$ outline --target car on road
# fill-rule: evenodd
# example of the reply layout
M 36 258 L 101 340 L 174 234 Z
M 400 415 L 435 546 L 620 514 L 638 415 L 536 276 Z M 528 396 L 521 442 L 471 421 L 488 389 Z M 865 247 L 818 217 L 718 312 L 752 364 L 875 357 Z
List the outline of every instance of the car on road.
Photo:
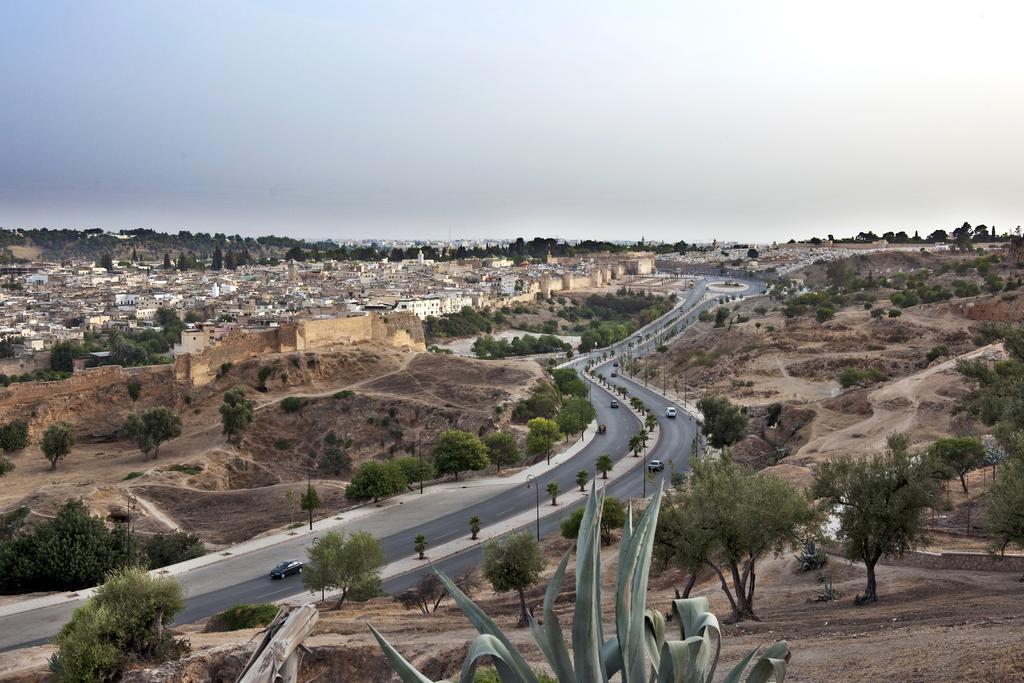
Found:
M 677 415 L 677 411 L 675 407 L 670 406 L 666 408 L 665 413 L 666 417 L 671 418 L 675 418 Z
M 619 407 L 619 402 L 616 400 L 612 400 L 610 403 L 610 407 L 614 409 L 620 408 Z
M 617 377 L 617 373 L 613 371 L 613 372 L 610 373 L 610 376 L 614 378 L 615 377 Z
M 600 434 L 605 434 L 607 430 L 607 426 L 604 424 L 599 424 L 597 433 Z
M 613 362 L 613 367 L 619 367 L 619 363 L 620 362 L 617 361 Z
M 297 560 L 287 560 L 279 563 L 270 571 L 270 579 L 282 579 L 290 575 L 302 573 L 303 563 Z
M 665 466 L 662 460 L 652 460 L 648 462 L 647 467 L 648 471 L 653 472 L 660 472 L 664 470 Z

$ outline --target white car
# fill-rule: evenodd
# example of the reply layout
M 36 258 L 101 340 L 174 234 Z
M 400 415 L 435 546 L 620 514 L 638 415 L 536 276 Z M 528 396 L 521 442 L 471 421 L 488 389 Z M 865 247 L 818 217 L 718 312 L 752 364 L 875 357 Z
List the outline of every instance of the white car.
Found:
M 665 413 L 666 417 L 671 418 L 675 418 L 677 415 L 677 411 L 675 407 L 670 406 L 666 408 Z

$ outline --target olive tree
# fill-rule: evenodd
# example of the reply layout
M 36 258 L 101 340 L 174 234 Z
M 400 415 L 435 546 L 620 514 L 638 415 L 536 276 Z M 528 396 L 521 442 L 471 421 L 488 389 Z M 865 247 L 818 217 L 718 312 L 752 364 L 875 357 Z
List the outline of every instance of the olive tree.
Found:
M 454 474 L 456 481 L 461 471 L 470 470 L 478 471 L 486 468 L 490 462 L 486 447 L 477 436 L 461 430 L 454 429 L 443 432 L 432 452 L 434 463 L 437 471 L 443 474 Z
M 75 442 L 72 426 L 64 421 L 49 426 L 45 431 L 41 443 L 41 450 L 51 466 L 51 470 L 55 470 L 59 462 L 69 454 Z
M 332 531 L 325 534 L 307 550 L 308 559 L 303 568 L 302 583 L 311 592 L 339 591 L 337 606 L 341 607 L 346 599 L 364 592 L 372 593 L 375 585 L 379 591 L 380 579 L 380 569 L 387 563 L 377 539 L 367 532 L 359 531 L 346 535 L 344 531 Z
M 546 564 L 541 548 L 532 535 L 528 533 L 514 533 L 491 541 L 484 546 L 483 573 L 495 592 L 500 593 L 514 591 L 518 594 L 520 605 L 519 625 L 524 626 L 529 622 L 524 592 L 537 582 Z
M 182 423 L 177 413 L 165 406 L 157 406 L 148 409 L 140 415 L 134 413 L 130 415 L 125 425 L 122 429 L 122 435 L 133 440 L 146 457 L 152 452 L 153 458 L 157 458 L 160 445 L 164 442 L 181 435 Z
M 922 512 L 934 504 L 937 488 L 933 464 L 926 458 L 915 458 L 908 451 L 908 440 L 904 435 L 894 434 L 888 438 L 885 452 L 856 460 L 845 456 L 817 465 L 814 470 L 815 480 L 812 490 L 813 497 L 822 499 L 839 521 L 837 539 L 844 543 L 846 555 L 849 559 L 864 562 L 867 572 L 867 581 L 864 593 L 858 599 L 858 603 L 877 602 L 876 564 L 884 556 L 898 556 L 911 549 L 924 538 Z

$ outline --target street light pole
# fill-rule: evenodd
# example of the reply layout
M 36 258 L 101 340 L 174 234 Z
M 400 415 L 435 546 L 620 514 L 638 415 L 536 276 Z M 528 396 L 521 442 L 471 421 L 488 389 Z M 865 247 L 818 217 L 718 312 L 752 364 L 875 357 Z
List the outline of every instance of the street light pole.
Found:
M 540 540 L 540 527 L 539 504 L 539 482 L 536 476 L 532 475 L 527 475 L 527 488 L 534 487 L 536 494 L 536 536 L 538 543 Z

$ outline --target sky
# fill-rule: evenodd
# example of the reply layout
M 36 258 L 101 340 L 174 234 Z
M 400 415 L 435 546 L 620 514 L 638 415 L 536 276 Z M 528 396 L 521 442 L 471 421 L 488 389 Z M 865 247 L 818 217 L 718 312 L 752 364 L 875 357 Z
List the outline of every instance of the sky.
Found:
M 0 5 L 0 226 L 180 230 L 321 238 L 505 238 L 541 236 L 606 239 L 766 241 L 871 231 L 949 229 L 967 221 L 1009 230 L 1024 222 L 1024 52 L 1020 42 L 1024 2 L 894 0 L 845 3 L 818 0 L 564 1 L 204 1 L 4 0 Z

